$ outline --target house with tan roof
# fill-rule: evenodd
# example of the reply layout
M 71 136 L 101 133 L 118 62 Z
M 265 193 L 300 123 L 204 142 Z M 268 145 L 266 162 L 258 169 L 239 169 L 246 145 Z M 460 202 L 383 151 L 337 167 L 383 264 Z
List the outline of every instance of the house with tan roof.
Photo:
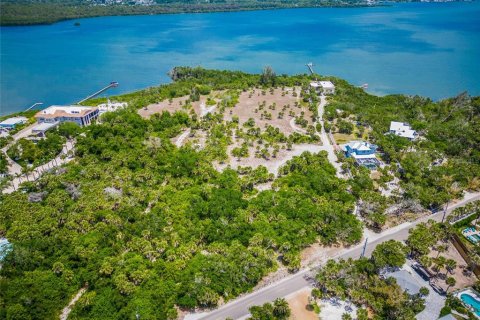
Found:
M 75 105 L 67 106 L 52 105 L 52 106 L 38 112 L 35 116 L 39 124 L 44 123 L 57 124 L 68 121 L 77 123 L 80 126 L 85 126 L 91 124 L 92 120 L 97 119 L 100 110 L 96 107 L 91 107 L 79 106 Z

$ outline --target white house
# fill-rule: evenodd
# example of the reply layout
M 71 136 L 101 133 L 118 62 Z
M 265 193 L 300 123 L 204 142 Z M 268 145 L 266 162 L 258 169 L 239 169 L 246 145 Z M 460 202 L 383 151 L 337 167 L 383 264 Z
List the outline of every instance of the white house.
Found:
M 335 88 L 334 84 L 330 81 L 320 81 L 320 86 L 322 87 L 324 95 L 325 94 L 334 94 L 335 92 Z
M 17 125 L 23 124 L 28 122 L 28 120 L 27 118 L 22 116 L 17 116 L 19 117 L 12 117 L 0 122 L 0 128 L 10 129 L 14 129 Z
M 0 138 L 7 137 L 10 135 L 9 130 L 5 128 L 1 127 L 0 128 Z
M 389 133 L 394 134 L 398 136 L 406 138 L 410 140 L 414 140 L 419 135 L 416 131 L 412 129 L 408 123 L 398 122 L 392 121 L 390 125 L 390 128 Z
M 327 94 L 334 94 L 335 92 L 335 85 L 330 81 L 313 81 L 311 82 L 310 83 L 310 87 L 314 89 L 316 91 L 320 93 Z
M 107 103 L 98 105 L 99 113 L 100 115 L 106 112 L 112 112 L 116 111 L 120 109 L 126 108 L 129 105 L 125 102 L 112 102 L 109 100 L 107 100 Z

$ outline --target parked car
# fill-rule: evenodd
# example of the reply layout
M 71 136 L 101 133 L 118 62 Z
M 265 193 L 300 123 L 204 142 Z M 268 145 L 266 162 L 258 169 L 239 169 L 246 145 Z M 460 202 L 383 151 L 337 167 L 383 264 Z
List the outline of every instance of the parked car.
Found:
M 430 277 L 428 273 L 421 265 L 415 264 L 413 266 L 412 264 L 412 269 L 414 269 L 420 277 L 426 281 L 429 281 L 430 279 Z
M 439 294 L 441 295 L 445 295 L 446 294 L 445 290 L 433 283 L 430 283 L 430 285 L 433 289 L 435 291 Z

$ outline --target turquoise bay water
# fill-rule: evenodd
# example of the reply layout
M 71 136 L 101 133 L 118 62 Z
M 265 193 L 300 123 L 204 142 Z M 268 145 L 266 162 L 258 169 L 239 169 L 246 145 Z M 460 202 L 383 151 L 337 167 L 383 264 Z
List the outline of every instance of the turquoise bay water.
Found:
M 0 27 L 1 40 L 0 81 L 0 114 L 21 110 L 36 102 L 59 104 L 75 102 L 113 81 L 118 81 L 121 85 L 107 93 L 116 94 L 168 82 L 167 72 L 175 65 L 200 65 L 204 67 L 259 72 L 264 65 L 270 65 L 279 73 L 306 73 L 305 63 L 313 62 L 317 73 L 342 77 L 355 84 L 369 83 L 369 92 L 378 94 L 397 93 L 418 94 L 438 99 L 454 95 L 466 90 L 475 95 L 480 94 L 480 2 L 464 3 L 423 3 L 397 4 L 390 7 L 360 8 L 330 8 L 224 13 L 91 18 L 80 20 L 82 26 L 74 27 L 74 21 L 67 21 L 48 26 Z

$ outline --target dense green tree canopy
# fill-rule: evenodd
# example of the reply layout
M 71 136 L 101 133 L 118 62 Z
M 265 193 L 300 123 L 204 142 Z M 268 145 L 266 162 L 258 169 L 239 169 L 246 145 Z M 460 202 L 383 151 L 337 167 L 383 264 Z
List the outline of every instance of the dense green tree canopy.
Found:
M 76 159 L 62 170 L 46 174 L 35 184 L 24 185 L 22 191 L 0 197 L 1 234 L 10 239 L 14 249 L 5 259 L 0 278 L 1 314 L 11 318 L 28 312 L 31 319 L 55 319 L 74 293 L 84 286 L 89 286 L 70 316 L 77 319 L 107 318 L 111 319 L 132 318 L 138 310 L 143 319 L 164 319 L 177 317 L 175 306 L 186 308 L 215 306 L 220 299 L 228 300 L 252 288 L 264 276 L 277 267 L 277 257 L 294 269 L 301 249 L 314 242 L 353 244 L 361 238 L 361 224 L 351 213 L 354 197 L 347 192 L 347 183 L 335 177 L 335 171 L 328 161 L 325 153 L 314 155 L 306 153 L 290 161 L 282 171 L 282 177 L 276 181 L 275 189 L 252 194 L 241 186 L 261 172 L 257 170 L 241 175 L 229 168 L 220 173 L 212 167 L 208 148 L 198 152 L 187 146 L 177 149 L 169 140 L 179 133 L 181 128 L 190 125 L 192 120 L 184 113 L 164 113 L 145 121 L 132 109 L 104 115 L 102 124 L 89 126 L 84 135 L 77 136 Z M 41 202 L 29 202 L 32 193 L 41 194 Z
M 372 254 L 372 260 L 376 267 L 380 269 L 387 267 L 402 267 L 406 260 L 406 250 L 404 245 L 400 242 L 394 240 L 390 240 L 380 244 L 376 246 Z

